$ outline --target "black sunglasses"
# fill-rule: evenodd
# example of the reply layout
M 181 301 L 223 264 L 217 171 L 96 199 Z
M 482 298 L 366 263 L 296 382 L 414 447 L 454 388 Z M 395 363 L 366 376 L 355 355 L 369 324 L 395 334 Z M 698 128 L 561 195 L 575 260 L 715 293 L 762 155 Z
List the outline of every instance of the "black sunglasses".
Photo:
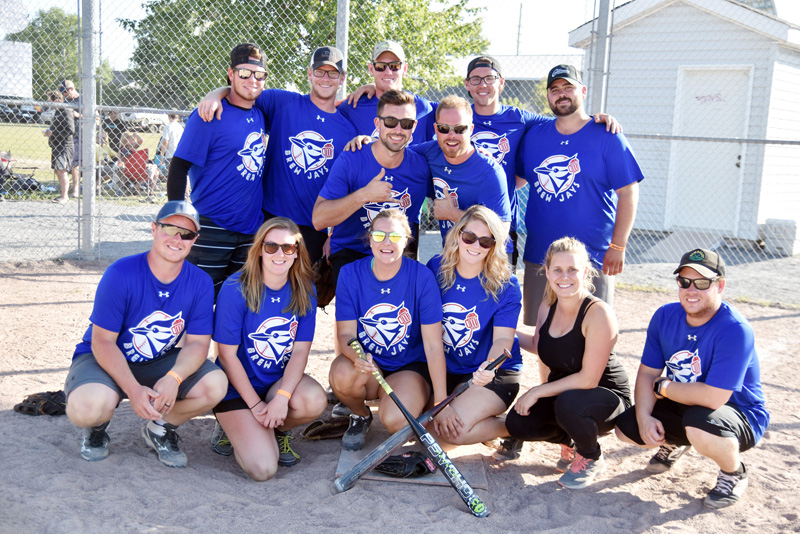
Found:
M 484 249 L 489 249 L 493 247 L 496 241 L 493 237 L 485 236 L 479 237 L 474 233 L 466 230 L 462 230 L 461 235 L 461 239 L 465 244 L 470 245 L 474 244 L 477 241 L 480 247 Z
M 384 125 L 388 128 L 395 128 L 399 123 L 403 130 L 408 130 L 412 129 L 417 121 L 414 119 L 407 118 L 399 119 L 395 117 L 389 116 L 384 117 L 379 115 L 378 118 L 384 122 Z
M 399 61 L 394 62 L 373 62 L 373 67 L 375 71 L 381 72 L 385 71 L 387 67 L 392 71 L 397 71 L 401 68 L 403 63 Z
M 449 125 L 436 123 L 436 128 L 439 133 L 446 135 L 452 130 L 458 135 L 464 134 L 470 125 L 457 125 L 453 126 Z
M 248 69 L 243 68 L 235 69 L 240 79 L 248 79 L 252 76 L 258 81 L 263 81 L 266 79 L 267 75 L 266 71 L 255 71 Z
M 262 244 L 264 252 L 268 254 L 275 254 L 279 248 L 282 250 L 285 255 L 291 255 L 295 253 L 297 249 L 297 244 L 279 244 L 272 242 L 263 242 Z
M 164 232 L 167 236 L 172 237 L 179 235 L 182 240 L 191 240 L 195 239 L 198 235 L 198 233 L 184 228 L 169 224 L 158 222 L 155 223 L 162 228 Z
M 710 287 L 712 283 L 718 281 L 719 278 L 708 279 L 706 278 L 692 279 L 680 276 L 677 276 L 676 279 L 678 286 L 683 289 L 688 289 L 693 283 L 697 290 L 706 290 Z

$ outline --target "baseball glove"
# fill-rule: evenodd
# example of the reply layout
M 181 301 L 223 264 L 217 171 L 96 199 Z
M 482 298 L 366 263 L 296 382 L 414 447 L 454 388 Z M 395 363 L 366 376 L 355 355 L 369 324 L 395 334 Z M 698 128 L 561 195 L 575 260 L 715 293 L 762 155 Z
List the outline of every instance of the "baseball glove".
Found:
M 29 395 L 20 403 L 14 406 L 14 411 L 24 414 L 31 415 L 66 415 L 66 398 L 63 391 L 52 391 L 50 392 L 42 392 Z
M 326 421 L 320 420 L 314 421 L 308 425 L 302 434 L 305 439 L 310 440 L 316 440 L 340 438 L 344 435 L 349 425 L 350 420 L 348 416 L 345 418 L 333 418 Z
M 317 276 L 316 283 L 317 303 L 319 308 L 324 309 L 333 299 L 335 295 L 335 284 L 333 278 L 333 272 L 326 258 L 324 256 L 314 263 L 312 267 Z
M 391 456 L 374 468 L 375 471 L 392 477 L 403 478 L 416 478 L 435 472 L 436 468 L 432 462 L 423 454 L 417 451 L 413 451 L 399 455 Z

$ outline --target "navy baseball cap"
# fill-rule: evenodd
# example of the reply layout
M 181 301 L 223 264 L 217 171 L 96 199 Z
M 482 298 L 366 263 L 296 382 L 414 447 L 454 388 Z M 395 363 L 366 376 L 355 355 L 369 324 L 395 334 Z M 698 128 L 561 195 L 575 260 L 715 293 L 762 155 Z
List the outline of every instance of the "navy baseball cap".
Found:
M 167 218 L 177 215 L 185 217 L 191 220 L 195 226 L 195 231 L 199 233 L 200 229 L 199 214 L 192 204 L 186 201 L 180 201 L 176 200 L 167 202 L 159 211 L 154 222 L 160 222 Z
M 311 69 L 315 70 L 324 65 L 330 65 L 337 69 L 338 72 L 342 73 L 344 69 L 343 62 L 343 54 L 339 49 L 329 46 L 325 46 L 316 49 L 312 54 L 311 63 Z
M 476 68 L 482 67 L 486 67 L 491 68 L 497 72 L 498 76 L 502 77 L 501 67 L 499 63 L 496 59 L 491 56 L 483 55 L 484 56 L 479 56 L 470 61 L 468 65 L 466 77 L 468 78 L 471 72 Z
M 574 85 L 583 85 L 581 75 L 574 66 L 570 65 L 562 64 L 551 69 L 548 75 L 547 88 L 555 81 L 559 79 L 564 79 Z
M 715 252 L 706 249 L 698 248 L 684 254 L 681 259 L 680 264 L 673 274 L 678 274 L 682 268 L 688 267 L 693 269 L 706 278 L 725 277 L 725 264 L 721 257 Z
M 264 55 L 262 50 L 257 45 L 250 43 L 245 43 L 238 45 L 231 51 L 230 58 L 230 67 L 233 68 L 240 64 L 249 64 L 263 68 L 264 68 L 264 62 L 263 64 Z M 260 58 L 255 58 L 250 55 L 254 52 L 257 52 Z

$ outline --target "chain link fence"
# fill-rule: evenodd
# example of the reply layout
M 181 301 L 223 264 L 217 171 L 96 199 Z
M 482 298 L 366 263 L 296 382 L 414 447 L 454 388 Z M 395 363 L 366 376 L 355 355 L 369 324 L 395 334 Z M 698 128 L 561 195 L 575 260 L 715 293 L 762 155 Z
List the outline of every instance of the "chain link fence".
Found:
M 313 48 L 347 40 L 347 92 L 370 81 L 366 65 L 374 43 L 387 37 L 403 42 L 411 66 L 404 87 L 433 101 L 453 92 L 468 97 L 462 83 L 469 58 L 488 49 L 478 16 L 465 2 L 443 3 L 436 0 L 380 0 L 268 2 L 222 2 L 207 0 L 153 0 L 140 5 L 114 0 L 33 2 L 29 0 L 0 6 L 0 187 L 1 261 L 59 258 L 113 258 L 149 248 L 148 222 L 165 198 L 164 132 L 172 122 L 179 126 L 206 92 L 224 84 L 229 50 L 239 42 L 255 42 L 267 52 L 268 86 L 308 92 L 306 68 Z M 639 208 L 626 259 L 636 282 L 647 285 L 654 264 L 673 263 L 685 249 L 698 245 L 721 249 L 731 264 L 753 265 L 798 254 L 800 182 L 795 171 L 800 160 L 800 100 L 786 87 L 800 75 L 800 51 L 780 36 L 785 25 L 770 12 L 732 4 L 723 12 L 700 11 L 690 1 L 638 14 L 636 0 L 614 10 L 606 107 L 622 124 L 644 171 Z M 502 103 L 549 115 L 544 92 L 547 70 L 559 63 L 576 64 L 590 81 L 597 28 L 590 21 L 569 34 L 577 53 L 567 56 L 498 56 L 506 81 Z M 72 80 L 78 94 L 91 87 L 91 97 L 72 95 L 62 106 L 76 112 L 75 123 L 82 147 L 77 189 L 69 172 L 67 193 L 80 197 L 63 204 L 51 202 L 63 192 L 50 167 L 51 151 L 46 134 L 58 106 L 47 105 L 47 91 L 58 91 L 62 80 Z M 523 211 L 528 199 L 528 186 L 518 191 Z M 90 147 L 84 132 L 96 131 Z

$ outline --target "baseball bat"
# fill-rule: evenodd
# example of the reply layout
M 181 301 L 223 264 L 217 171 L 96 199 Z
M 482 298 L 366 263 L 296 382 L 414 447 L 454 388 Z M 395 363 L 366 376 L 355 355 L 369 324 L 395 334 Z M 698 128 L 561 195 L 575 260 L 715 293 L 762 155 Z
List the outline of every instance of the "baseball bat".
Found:
M 407 442 L 413 433 L 412 426 L 408 425 L 393 434 L 349 470 L 334 481 L 335 488 L 339 493 L 351 489 L 358 479 L 386 459 L 397 449 Z M 471 386 L 473 381 L 471 380 L 459 384 L 456 388 L 447 398 L 424 413 L 416 421 L 425 427 L 437 414 Z M 503 355 L 499 356 L 485 368 L 489 371 L 494 370 L 511 357 L 510 351 L 505 350 Z
M 450 484 L 467 505 L 471 513 L 477 517 L 486 517 L 490 513 L 484 502 L 478 496 L 435 439 L 416 419 L 405 407 L 377 369 L 372 373 L 386 393 L 392 400 L 407 420 L 417 438 L 422 446 L 423 452 L 440 468 Z M 361 359 L 367 360 L 363 348 L 357 338 L 353 338 L 348 343 Z

